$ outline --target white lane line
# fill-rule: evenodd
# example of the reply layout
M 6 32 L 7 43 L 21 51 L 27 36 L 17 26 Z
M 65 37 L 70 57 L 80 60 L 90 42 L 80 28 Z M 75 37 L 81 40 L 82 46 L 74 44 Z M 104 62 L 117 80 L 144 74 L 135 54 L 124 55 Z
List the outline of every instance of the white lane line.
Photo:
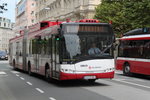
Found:
M 118 81 L 121 80 L 119 81 L 123 80 L 127 80 L 125 79 L 119 79 L 115 78 L 117 79 L 111 79 L 114 80 Z
M 7 61 L 0 61 L 0 63 L 4 64 L 9 62 Z
M 20 75 L 16 74 L 17 77 L 20 77 L 18 76 Z
M 20 79 L 25 80 L 23 77 L 20 77 Z
M 57 100 L 55 98 L 51 97 L 48 98 L 51 100 Z
M 123 74 L 123 72 L 121 71 L 115 71 L 115 74 Z
M 6 75 L 6 72 L 1 71 L 0 74 L 1 75 Z
M 44 93 L 44 91 L 38 88 L 36 88 L 37 91 L 41 93 Z
M 29 85 L 32 85 L 32 83 L 30 82 L 25 82 Z
M 20 73 L 21 72 L 15 71 L 11 71 L 11 73 L 16 74 Z
M 140 79 L 133 79 L 133 80 L 141 82 L 144 82 L 144 80 Z
M 116 81 L 129 84 L 132 85 L 133 85 L 146 88 L 150 89 L 150 87 L 148 86 L 143 85 L 134 83 L 121 80 L 113 80 Z

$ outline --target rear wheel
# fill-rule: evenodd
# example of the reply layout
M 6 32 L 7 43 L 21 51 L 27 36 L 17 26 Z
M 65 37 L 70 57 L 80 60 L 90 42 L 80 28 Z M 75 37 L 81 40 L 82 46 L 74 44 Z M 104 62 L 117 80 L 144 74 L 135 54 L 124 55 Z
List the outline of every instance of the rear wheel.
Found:
M 13 69 L 16 70 L 16 68 L 15 59 L 13 62 Z
M 30 62 L 28 65 L 28 73 L 31 77 L 32 76 L 31 67 Z
M 50 68 L 48 66 L 45 70 L 45 77 L 46 81 L 50 82 L 52 80 L 50 76 Z
M 131 74 L 130 69 L 130 65 L 127 63 L 125 63 L 123 69 L 123 74 L 127 76 L 130 76 Z
M 47 80 L 50 76 L 49 75 L 49 68 L 47 69 L 45 69 L 45 77 Z

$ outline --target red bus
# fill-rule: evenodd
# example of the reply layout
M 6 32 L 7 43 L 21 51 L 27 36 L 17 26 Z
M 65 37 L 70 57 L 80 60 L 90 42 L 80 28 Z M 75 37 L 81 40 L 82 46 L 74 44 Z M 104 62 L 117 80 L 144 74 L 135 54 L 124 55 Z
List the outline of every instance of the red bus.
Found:
M 126 75 L 131 75 L 131 73 L 136 73 L 141 74 L 150 75 L 150 52 L 149 54 L 150 48 L 150 28 L 138 28 L 140 29 L 135 29 L 128 32 L 124 34 L 124 35 L 120 40 L 119 39 L 120 43 L 118 47 L 118 55 L 116 63 L 116 69 L 119 70 L 123 70 L 123 74 Z
M 102 78 L 114 78 L 114 59 L 113 48 L 114 36 L 111 24 L 105 23 L 99 23 L 96 19 L 90 20 L 86 19 L 74 22 L 57 22 L 59 21 L 53 22 L 47 22 L 52 23 L 51 26 L 46 27 L 42 28 L 40 27 L 36 29 L 33 29 L 34 26 L 30 27 L 23 35 L 10 40 L 10 57 L 9 61 L 12 66 L 19 69 L 26 71 L 30 74 L 35 73 L 45 76 L 48 79 L 66 80 L 77 79 L 86 79 L 93 82 L 97 79 Z M 90 49 L 93 47 L 95 49 Z

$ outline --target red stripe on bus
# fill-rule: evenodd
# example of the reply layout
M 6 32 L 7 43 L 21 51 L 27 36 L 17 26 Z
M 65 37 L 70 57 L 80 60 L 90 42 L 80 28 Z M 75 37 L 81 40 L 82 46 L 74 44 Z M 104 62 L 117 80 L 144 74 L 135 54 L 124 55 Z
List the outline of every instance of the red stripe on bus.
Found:
M 143 37 L 135 38 L 137 37 L 133 38 L 122 38 L 119 40 L 150 40 L 150 37 Z
M 84 79 L 85 76 L 96 76 L 97 79 L 102 78 L 114 78 L 114 70 L 113 72 L 101 73 L 93 73 L 89 74 L 91 73 L 87 74 L 89 73 L 85 74 L 77 74 L 65 73 L 61 72 L 60 75 L 60 80 L 66 80 L 79 79 Z

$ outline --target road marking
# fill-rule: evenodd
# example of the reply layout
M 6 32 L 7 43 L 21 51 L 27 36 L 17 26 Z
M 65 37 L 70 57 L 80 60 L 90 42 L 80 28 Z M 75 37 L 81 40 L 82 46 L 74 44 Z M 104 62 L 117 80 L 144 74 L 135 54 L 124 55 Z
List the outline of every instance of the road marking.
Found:
M 10 71 L 14 74 L 17 74 L 21 72 L 15 71 Z
M 123 81 L 127 79 L 113 79 L 111 80 L 118 81 Z
M 2 64 L 8 63 L 8 61 L 0 61 L 0 63 L 4 63 Z
M 44 91 L 38 88 L 35 89 L 41 93 L 44 93 Z
M 115 74 L 123 74 L 123 72 L 121 71 L 115 71 Z
M 30 82 L 25 82 L 29 85 L 32 85 L 32 83 Z
M 144 80 L 140 79 L 133 79 L 133 80 L 141 82 L 144 82 Z
M 132 85 L 133 85 L 146 88 L 150 89 L 150 87 L 148 86 L 138 84 L 134 83 L 121 80 L 113 79 L 116 81 L 129 84 Z
M 20 77 L 20 79 L 25 80 L 23 77 Z
M 0 74 L 1 75 L 6 75 L 6 72 L 1 71 Z
M 20 75 L 16 74 L 17 77 L 20 77 L 18 76 Z
M 48 98 L 51 100 L 57 100 L 55 98 L 51 97 Z

